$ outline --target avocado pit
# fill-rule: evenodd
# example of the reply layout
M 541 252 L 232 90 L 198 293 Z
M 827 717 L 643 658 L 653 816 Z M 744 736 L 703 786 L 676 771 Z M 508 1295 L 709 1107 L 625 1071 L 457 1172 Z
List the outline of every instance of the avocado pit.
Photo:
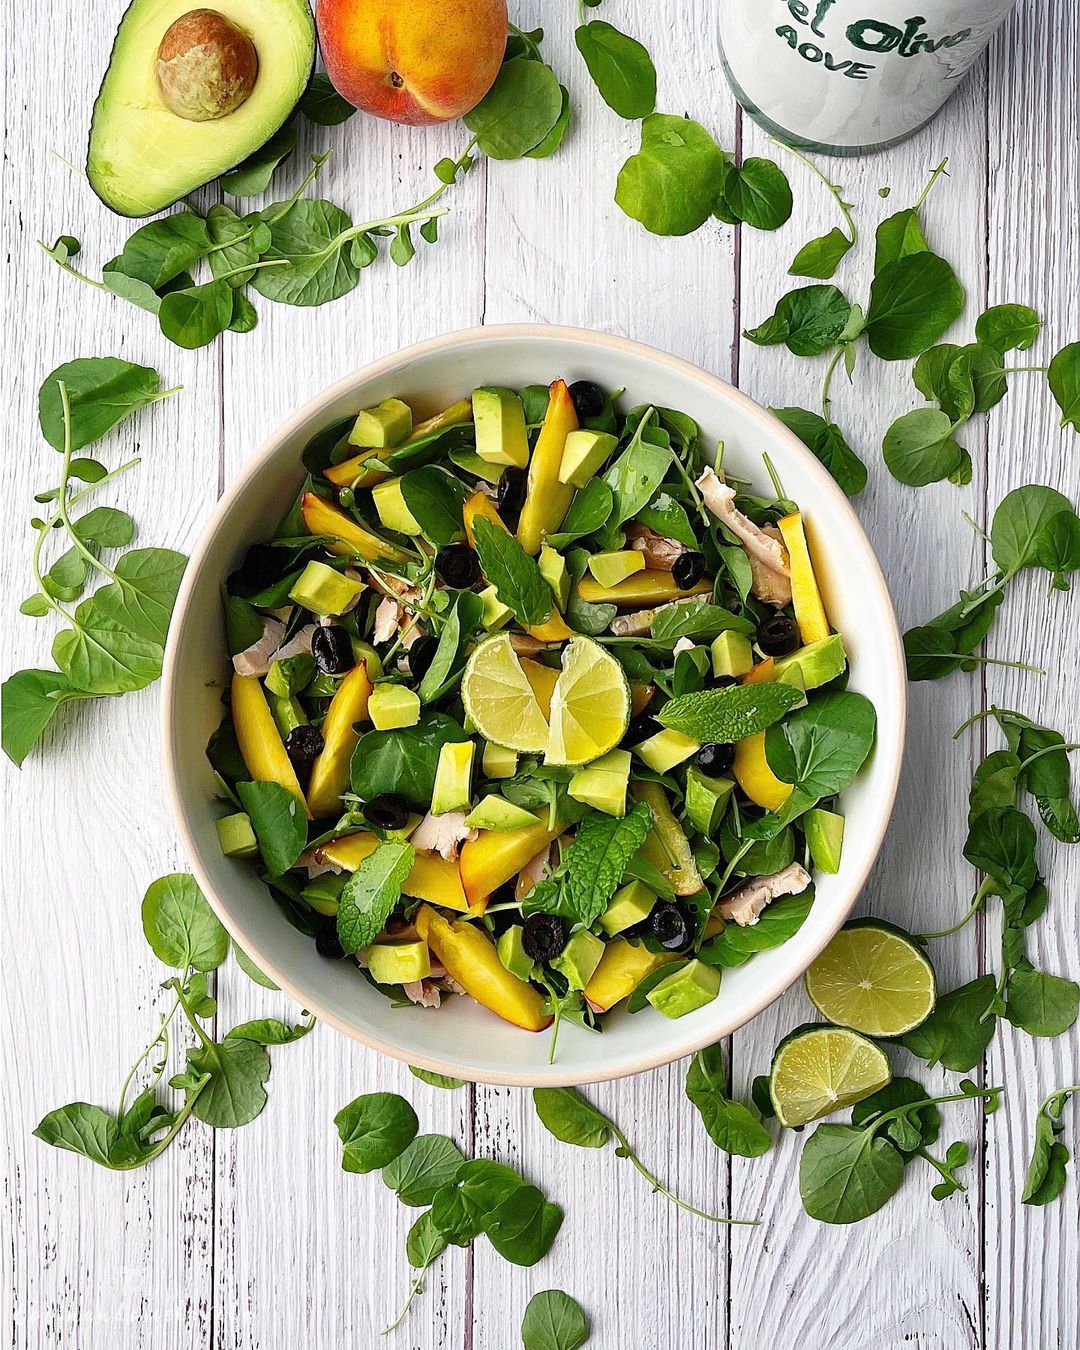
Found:
M 157 52 L 156 74 L 163 101 L 174 114 L 186 120 L 199 122 L 217 120 L 234 112 L 251 96 L 258 73 L 258 55 L 254 44 L 246 33 L 219 12 L 205 7 L 180 15 L 165 32 Z

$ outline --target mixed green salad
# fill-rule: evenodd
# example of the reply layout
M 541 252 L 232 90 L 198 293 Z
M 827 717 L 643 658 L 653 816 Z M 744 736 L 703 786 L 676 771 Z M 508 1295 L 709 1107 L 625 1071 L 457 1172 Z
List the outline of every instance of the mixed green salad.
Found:
M 690 416 L 658 405 L 622 409 L 621 392 L 557 379 L 548 387 L 485 387 L 420 423 L 406 402 L 393 397 L 319 433 L 304 450 L 305 485 L 270 541 L 252 545 L 222 591 L 233 671 L 225 718 L 207 749 L 222 792 L 234 808 L 217 823 L 223 852 L 250 861 L 293 921 L 328 959 L 352 959 L 376 987 L 399 1002 L 435 1007 L 448 995 L 466 994 L 518 1027 L 538 1032 L 566 1017 L 595 1029 L 618 1003 L 679 1018 L 717 998 L 723 971 L 793 936 L 813 904 L 813 873 L 839 870 L 845 822 L 837 801 L 872 750 L 876 718 L 870 701 L 848 689 L 844 638 L 832 630 L 814 570 L 805 519 L 765 459 L 774 491 L 763 497 L 724 469 L 723 446 L 707 448 Z

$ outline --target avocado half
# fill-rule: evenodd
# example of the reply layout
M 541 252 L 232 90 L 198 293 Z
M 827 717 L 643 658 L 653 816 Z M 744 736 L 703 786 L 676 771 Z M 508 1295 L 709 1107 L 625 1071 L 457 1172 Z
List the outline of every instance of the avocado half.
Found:
M 89 183 L 104 203 L 119 214 L 135 218 L 153 214 L 239 164 L 274 135 L 292 113 L 312 76 L 316 50 L 315 26 L 307 0 L 217 0 L 212 9 L 252 39 L 259 61 L 251 93 L 234 111 L 211 120 L 190 120 L 171 111 L 163 98 L 157 75 L 158 49 L 167 30 L 177 20 L 200 7 L 189 0 L 132 0 L 119 25 L 107 70 L 93 109 L 87 163 Z

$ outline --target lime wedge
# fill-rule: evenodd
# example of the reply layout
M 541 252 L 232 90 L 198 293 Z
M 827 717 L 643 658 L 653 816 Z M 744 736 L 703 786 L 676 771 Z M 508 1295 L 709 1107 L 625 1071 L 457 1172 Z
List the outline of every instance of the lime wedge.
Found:
M 885 925 L 860 923 L 841 930 L 806 972 L 805 983 L 809 999 L 828 1021 L 876 1037 L 897 1037 L 915 1028 L 927 1018 L 936 1004 L 935 972 L 926 956 L 909 937 Z
M 549 735 L 548 725 L 532 687 L 514 652 L 509 634 L 499 634 L 480 642 L 470 657 L 462 677 L 461 692 L 466 712 L 483 738 L 491 743 L 523 753 L 542 753 L 548 745 Z
M 581 765 L 600 757 L 616 747 L 626 732 L 630 716 L 630 685 L 621 665 L 603 646 L 587 637 L 577 636 L 569 642 L 563 652 L 561 673 L 552 693 L 550 715 L 550 737 L 545 758 L 547 763 L 561 765 Z
M 844 1028 L 819 1026 L 797 1030 L 782 1042 L 775 1053 L 770 1074 L 770 1096 L 779 1121 L 786 1127 L 802 1125 L 862 1100 L 890 1082 L 892 1075 L 888 1059 L 880 1048 L 859 1034 Z

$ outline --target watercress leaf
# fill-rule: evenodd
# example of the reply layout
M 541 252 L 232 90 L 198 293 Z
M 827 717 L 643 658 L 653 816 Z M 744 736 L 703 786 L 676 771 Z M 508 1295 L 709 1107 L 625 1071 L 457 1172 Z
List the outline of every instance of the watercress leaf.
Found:
M 558 532 L 547 536 L 545 541 L 553 548 L 560 551 L 578 539 L 591 534 L 605 525 L 612 514 L 613 490 L 603 478 L 593 477 L 574 497 Z M 639 519 L 643 518 L 639 511 Z
M 64 419 L 59 384 L 63 383 L 67 393 L 70 411 L 72 450 L 78 450 L 96 441 L 127 415 L 164 397 L 156 370 L 112 357 L 90 357 L 68 362 L 53 370 L 40 387 L 38 397 L 39 422 L 44 439 L 55 449 L 64 450 Z
M 248 1039 L 264 1046 L 289 1044 L 303 1038 L 314 1028 L 315 1022 L 314 1018 L 291 1025 L 278 1018 L 267 1017 L 252 1020 L 236 1025 L 226 1033 L 226 1039 Z
M 962 600 L 926 625 L 908 630 L 903 637 L 909 680 L 914 681 L 940 678 L 959 668 L 965 654 L 973 652 L 982 642 L 992 626 L 996 611 L 1003 601 L 1003 591 L 994 591 L 965 615 L 965 604 Z
M 456 1090 L 465 1086 L 467 1081 L 409 1065 L 409 1072 L 421 1081 L 431 1086 L 447 1090 Z
M 340 1110 L 333 1119 L 343 1146 L 342 1169 L 349 1172 L 365 1173 L 386 1167 L 403 1152 L 417 1135 L 419 1123 L 411 1104 L 398 1094 L 383 1092 L 360 1095 Z
M 254 983 L 271 990 L 276 990 L 280 987 L 264 973 L 234 941 L 232 948 L 234 956 L 239 967 Z
M 603 478 L 613 493 L 613 508 L 607 524 L 612 529 L 616 529 L 646 506 L 659 487 L 671 465 L 672 453 L 667 447 L 653 443 L 648 438 L 650 425 L 656 413 L 651 408 L 640 420 L 629 443 L 606 472 Z
M 224 961 L 229 949 L 229 939 L 226 931 L 211 909 L 194 878 L 187 874 L 170 874 L 156 880 L 148 887 L 142 902 L 141 914 L 144 935 L 155 955 L 165 964 L 182 971 L 189 967 L 202 972 L 215 970 Z
M 789 274 L 827 280 L 833 276 L 839 264 L 853 245 L 853 241 L 838 227 L 833 227 L 826 235 L 808 241 L 797 253 L 788 270 Z
M 545 1290 L 534 1295 L 527 1304 L 521 1328 L 521 1334 L 524 1350 L 577 1350 L 586 1343 L 589 1333 L 588 1325 L 579 1304 L 562 1290 Z
M 549 157 L 559 148 L 564 138 L 571 119 L 571 103 L 568 89 L 560 84 L 561 108 L 558 118 L 550 130 L 541 141 L 526 153 L 526 157 L 537 159 Z
M 74 601 L 82 594 L 91 571 L 90 565 L 83 553 L 73 546 L 58 557 L 42 577 L 42 588 L 49 596 L 66 603 Z M 50 611 L 43 595 L 30 598 L 41 603 L 31 606 L 29 612 L 37 616 L 42 616 Z M 20 607 L 23 613 L 28 612 L 25 603 Z
M 953 437 L 953 422 L 946 413 L 935 409 L 915 409 L 895 420 L 885 433 L 882 444 L 884 460 L 892 475 L 901 483 L 917 487 L 945 479 L 957 471 L 963 461 L 964 450 Z
M 266 191 L 278 166 L 292 154 L 296 147 L 297 135 L 295 124 L 287 122 L 266 142 L 234 169 L 220 177 L 218 181 L 221 188 L 231 196 L 240 197 L 254 196 Z
M 969 807 L 968 820 L 970 828 L 979 816 L 990 809 L 1015 808 L 1021 764 L 1019 757 L 1010 750 L 998 750 L 987 755 L 975 769 L 969 794 Z
M 513 611 L 523 626 L 541 625 L 550 617 L 553 606 L 551 589 L 543 577 L 535 560 L 527 554 L 515 538 L 485 518 L 479 516 L 473 526 L 474 542 L 484 576 L 495 587 L 499 600 Z
M 731 165 L 723 181 L 723 202 L 733 216 L 754 228 L 764 230 L 774 230 L 786 222 L 791 215 L 792 205 L 792 194 L 786 175 L 775 162 L 763 158 L 751 157 L 739 165 Z
M 883 360 L 912 359 L 937 341 L 963 310 L 964 291 L 950 264 L 935 254 L 921 252 L 900 258 L 885 265 L 873 278 L 867 310 L 865 332 L 871 351 Z
M 874 273 L 879 273 L 889 264 L 912 255 L 930 252 L 929 247 L 922 230 L 917 208 L 906 208 L 881 221 L 876 230 Z
M 646 803 L 638 802 L 622 817 L 613 817 L 601 812 L 593 812 L 583 817 L 578 824 L 574 840 L 565 853 L 563 890 L 572 919 L 587 928 L 595 923 L 620 885 L 628 862 L 644 844 L 652 827 L 652 814 Z
M 1050 1037 L 1061 1035 L 1075 1024 L 1080 1008 L 1080 987 L 1073 980 L 1034 970 L 1019 969 L 1013 972 L 1008 980 L 1005 1015 L 1009 1022 L 1033 1036 Z
M 430 805 L 439 754 L 443 743 L 469 740 L 468 735 L 457 721 L 442 713 L 426 713 L 414 727 L 385 731 L 371 731 L 361 737 L 351 761 L 351 783 L 353 791 L 365 802 L 387 793 L 398 793 L 413 805 L 425 809 Z
M 1036 834 L 1033 824 L 1026 814 L 1009 806 L 990 808 L 972 821 L 963 850 L 964 857 L 975 867 L 993 878 L 1003 886 L 1014 886 L 1025 890 L 1034 884 L 1037 875 L 1036 856 Z
M 750 637 L 757 629 L 752 621 L 708 601 L 691 601 L 661 608 L 651 624 L 650 631 L 652 638 L 662 640 L 676 639 L 686 636 L 706 641 L 711 640 L 724 631 L 733 631 Z
M 501 1202 L 516 1191 L 524 1182 L 519 1173 L 509 1166 L 490 1159 L 477 1158 L 463 1162 L 457 1173 L 456 1181 L 467 1207 L 482 1228 L 485 1217 L 497 1208 Z
M 147 312 L 156 315 L 160 309 L 161 295 L 145 282 L 129 276 L 118 270 L 119 259 L 114 259 L 103 266 L 101 280 L 106 290 L 113 295 L 135 305 Z
M 803 442 L 826 468 L 846 495 L 855 496 L 865 488 L 867 480 L 867 468 L 848 444 L 841 429 L 834 423 L 813 412 L 796 407 L 774 408 L 769 410 Z
M 462 1247 L 466 1246 L 482 1232 L 481 1216 L 469 1203 L 458 1186 L 448 1185 L 440 1189 L 435 1195 L 430 1212 L 433 1225 L 446 1243 Z M 520 1184 L 520 1179 L 515 1177 L 515 1186 Z
M 1001 304 L 989 308 L 976 319 L 975 330 L 977 340 L 1000 352 L 1030 349 L 1039 333 L 1041 325 L 1038 313 L 1028 306 L 1015 304 Z
M 397 266 L 406 266 L 415 255 L 415 246 L 411 237 L 411 232 L 408 224 L 400 224 L 396 230 L 389 249 L 391 259 Z
M 311 81 L 300 100 L 299 109 L 306 119 L 316 125 L 325 127 L 338 125 L 345 122 L 354 115 L 357 109 L 338 94 L 328 75 L 322 72 L 317 72 L 312 77 Z
M 40 618 L 45 616 L 51 612 L 46 595 L 40 592 L 36 592 L 20 602 L 19 612 L 25 616 Z
M 463 481 L 439 466 L 428 465 L 409 471 L 400 480 L 400 489 L 406 505 L 427 539 L 438 548 L 464 538 L 463 507 L 469 491 Z
M 613 1127 L 610 1121 L 591 1105 L 578 1089 L 567 1087 L 539 1088 L 533 1090 L 533 1101 L 538 1117 L 547 1130 L 562 1142 L 588 1148 L 601 1148 L 612 1138 Z
M 827 1223 L 844 1224 L 857 1222 L 878 1211 L 898 1191 L 903 1178 L 905 1160 L 892 1144 L 868 1130 L 840 1124 L 819 1125 L 803 1146 L 799 1170 L 799 1189 L 804 1209 L 811 1217 Z
M 635 520 L 651 529 L 656 533 L 683 544 L 688 548 L 696 551 L 700 544 L 684 507 L 666 492 L 657 492 L 648 504 L 636 513 Z M 598 483 L 603 480 L 591 480 Z
M 625 162 L 619 173 L 615 197 L 616 204 L 628 215 L 639 222 L 651 233 L 661 235 L 684 235 L 697 229 L 709 218 L 715 204 L 726 160 L 722 152 L 706 129 L 690 119 L 666 114 L 652 113 L 642 121 L 640 149 Z
M 128 513 L 117 508 L 100 506 L 92 509 L 73 522 L 74 531 L 84 543 L 103 548 L 119 548 L 129 545 L 135 536 L 135 522 Z
M 79 457 L 71 460 L 69 464 L 69 476 L 88 483 L 95 483 L 107 476 L 108 470 L 99 461 L 89 457 Z
M 486 95 L 462 120 L 477 140 L 478 148 L 490 158 L 504 160 L 520 158 L 540 143 L 554 127 L 562 111 L 562 95 L 559 83 L 550 68 L 540 62 L 518 57 L 504 62 L 494 83 Z
M 688 1099 L 696 1106 L 708 1134 L 717 1147 L 728 1153 L 744 1157 L 759 1157 L 771 1149 L 771 1137 L 756 1115 L 745 1106 L 728 1098 L 721 1046 L 715 1045 L 697 1053 L 692 1060 L 686 1077 L 685 1090 Z
M 1080 430 L 1080 342 L 1075 342 L 1061 349 L 1053 358 L 1048 366 L 1047 377 L 1052 394 L 1062 413 L 1060 425 L 1064 427 L 1070 425 Z
M 1044 524 L 1035 542 L 1034 563 L 1052 574 L 1052 587 L 1059 590 L 1067 590 L 1071 587 L 1066 575 L 1080 568 L 1080 517 L 1071 508 L 1057 512 Z
M 87 693 L 100 694 L 117 694 L 138 690 L 155 681 L 161 673 L 162 650 L 160 645 L 135 636 L 100 612 L 92 598 L 81 603 L 75 613 L 76 627 L 60 631 L 53 641 L 52 656 L 57 665 L 75 687 Z
M 31 668 L 16 672 L 7 678 L 0 688 L 3 751 L 16 766 L 20 766 L 46 730 L 62 703 L 72 699 L 89 697 L 86 693 L 76 690 L 67 677 L 58 671 Z
M 902 1038 L 902 1044 L 913 1054 L 932 1066 L 939 1063 L 945 1068 L 957 1072 L 968 1072 L 979 1063 L 994 1034 L 995 1017 L 990 1013 L 997 994 L 995 978 L 991 975 L 984 975 L 939 997 L 937 1005 L 925 1022 Z
M 200 1044 L 187 1050 L 187 1064 L 194 1073 L 209 1075 L 209 1079 L 194 1102 L 193 1112 L 198 1119 L 215 1128 L 235 1128 L 249 1123 L 260 1114 L 268 1099 L 264 1085 L 270 1074 L 270 1060 L 265 1049 L 254 1040 L 239 1038 L 227 1039 L 221 1042 Z
M 157 290 L 182 273 L 191 271 L 210 250 L 212 242 L 204 218 L 185 208 L 174 214 L 151 222 L 138 228 L 127 240 L 120 255 L 113 262 L 114 270 L 136 279 Z
M 119 1139 L 119 1127 L 115 1117 L 100 1107 L 82 1102 L 75 1102 L 49 1112 L 33 1131 L 34 1136 L 55 1147 L 76 1153 L 104 1167 L 111 1167 L 115 1147 Z
M 940 1133 L 941 1115 L 936 1104 L 926 1102 L 929 1095 L 923 1085 L 908 1077 L 897 1076 L 882 1088 L 852 1106 L 851 1123 L 856 1126 L 866 1126 L 883 1114 L 905 1105 L 923 1104 L 889 1122 L 885 1131 L 892 1142 L 906 1155 L 935 1143 Z
M 284 260 L 288 265 L 263 268 L 253 274 L 250 285 L 270 301 L 300 306 L 315 306 L 337 299 L 355 289 L 359 274 L 350 252 L 346 235 L 352 224 L 351 219 L 340 207 L 324 199 L 303 198 L 286 211 L 283 203 L 276 203 L 261 213 L 271 232 L 271 244 L 264 252 L 264 260 Z
M 546 1200 L 541 1191 L 533 1185 L 522 1185 L 505 1198 L 485 1220 L 484 1231 L 495 1250 L 506 1260 L 516 1265 L 530 1267 L 547 1254 L 562 1223 L 563 1213 L 560 1207 Z
M 1030 484 L 1013 490 L 1004 497 L 994 514 L 991 526 L 991 548 L 995 563 L 1003 571 L 1010 575 L 1035 564 L 1044 533 L 1051 522 L 1062 512 L 1075 513 L 1068 498 L 1058 491 L 1042 485 Z
M 343 949 L 349 954 L 370 945 L 382 930 L 401 894 L 401 889 L 413 865 L 415 850 L 408 843 L 385 841 L 360 863 L 347 882 L 340 898 L 337 914 L 337 933 Z
M 471 592 L 461 592 L 442 628 L 435 654 L 417 689 L 422 703 L 429 703 L 443 696 L 459 679 L 466 660 L 468 639 L 481 623 L 483 605 L 478 596 Z
M 228 328 L 229 332 L 244 333 L 252 331 L 256 327 L 258 320 L 257 311 L 242 290 L 234 287 L 232 294 L 232 312 Z
M 762 914 L 756 924 L 745 927 L 729 923 L 721 933 L 704 944 L 700 950 L 699 957 L 706 964 L 728 968 L 742 965 L 756 953 L 782 945 L 798 932 L 809 913 L 814 900 L 814 889 L 811 884 L 799 895 L 783 897 L 771 903 Z
M 382 1171 L 382 1178 L 387 1187 L 396 1193 L 400 1202 L 408 1206 L 430 1206 L 438 1190 L 453 1183 L 466 1158 L 450 1137 L 438 1133 L 416 1136 Z
M 782 724 L 771 726 L 766 733 L 765 750 L 769 766 L 776 775 L 810 796 L 818 798 L 839 794 L 851 783 L 872 749 L 876 728 L 876 715 L 872 703 L 861 694 L 845 691 L 819 694 L 806 707 L 793 711 Z
M 795 356 L 812 356 L 821 354 L 838 343 L 849 322 L 852 306 L 839 289 L 830 285 L 812 285 L 788 292 L 779 299 L 773 315 L 756 328 L 745 330 L 744 337 L 759 345 L 785 344 Z
M 140 637 L 164 646 L 173 608 L 187 560 L 182 554 L 169 549 L 149 548 L 128 551 L 117 561 L 114 571 L 118 579 L 97 591 L 94 597 L 98 610 L 106 617 Z
M 1063 1130 L 1061 1118 L 1067 1101 L 1079 1088 L 1072 1086 L 1052 1094 L 1043 1102 L 1036 1119 L 1036 1131 L 1032 1154 L 1021 1201 L 1026 1204 L 1044 1205 L 1051 1202 L 1061 1194 L 1067 1179 L 1067 1165 L 1070 1159 L 1069 1150 L 1058 1140 Z
M 419 1217 L 411 1227 L 406 1240 L 406 1254 L 410 1265 L 415 1269 L 424 1270 L 445 1250 L 447 1243 L 445 1238 L 439 1231 L 433 1221 L 431 1212 L 427 1211 Z
M 577 632 L 594 635 L 604 632 L 616 616 L 617 608 L 614 604 L 586 602 L 580 597 L 579 584 L 588 563 L 589 554 L 584 548 L 576 548 L 566 554 L 565 559 L 571 582 L 570 594 L 564 617 L 570 626 Z
M 642 44 L 600 19 L 579 26 L 575 32 L 575 41 L 593 81 L 604 100 L 621 117 L 634 120 L 646 117 L 654 111 L 656 98 L 656 73 L 650 55 Z
M 352 262 L 358 269 L 362 270 L 375 262 L 379 255 L 377 242 L 368 234 L 362 233 L 351 240 L 349 247 L 349 255 Z
M 802 697 L 801 692 L 785 684 L 776 682 L 734 686 L 691 693 L 669 701 L 659 712 L 658 717 L 663 726 L 678 730 L 702 742 L 731 743 L 765 730 L 783 717 Z
M 231 322 L 233 307 L 233 291 L 228 281 L 218 279 L 207 283 L 172 292 L 163 297 L 158 312 L 159 325 L 164 336 L 177 345 L 187 349 L 196 349 L 206 345 L 226 330 Z
M 282 876 L 295 865 L 307 842 L 307 821 L 303 805 L 291 791 L 276 782 L 237 782 L 236 790 L 250 819 L 263 860 L 270 875 L 274 877 Z

